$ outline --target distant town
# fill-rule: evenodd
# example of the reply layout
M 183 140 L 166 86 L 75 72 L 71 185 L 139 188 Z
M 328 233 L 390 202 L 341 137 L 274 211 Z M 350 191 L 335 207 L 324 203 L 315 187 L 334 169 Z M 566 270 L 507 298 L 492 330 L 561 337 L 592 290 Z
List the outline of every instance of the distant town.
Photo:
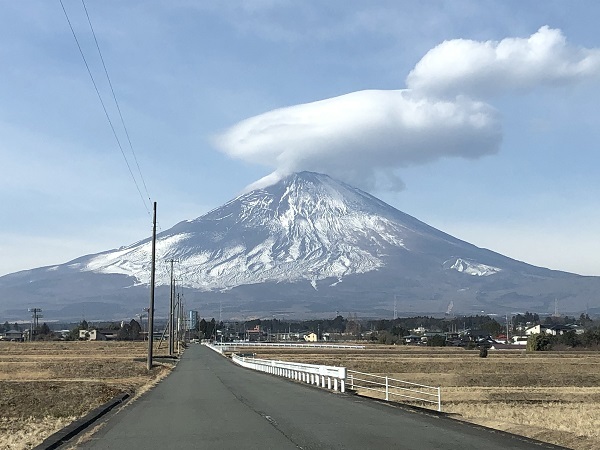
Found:
M 345 317 L 339 315 L 333 319 L 317 319 L 300 321 L 271 319 L 256 319 L 244 321 L 222 321 L 200 318 L 197 311 L 189 311 L 173 330 L 178 340 L 189 341 L 211 340 L 218 342 L 293 342 L 362 341 L 387 345 L 454 346 L 471 348 L 485 346 L 489 348 L 526 348 L 530 350 L 539 350 L 600 347 L 600 319 L 593 319 L 583 312 L 579 318 L 566 316 L 548 316 L 541 320 L 538 314 L 529 312 L 502 317 L 503 320 L 485 315 L 445 318 L 422 316 L 392 319 L 362 320 L 352 315 Z M 130 320 L 102 322 L 81 321 L 77 323 L 40 323 L 35 312 L 31 322 L 0 323 L 0 340 L 17 342 L 36 341 L 78 340 L 83 341 L 142 341 L 148 338 L 147 323 L 142 315 Z M 168 339 L 170 330 L 168 319 L 155 320 L 154 339 Z

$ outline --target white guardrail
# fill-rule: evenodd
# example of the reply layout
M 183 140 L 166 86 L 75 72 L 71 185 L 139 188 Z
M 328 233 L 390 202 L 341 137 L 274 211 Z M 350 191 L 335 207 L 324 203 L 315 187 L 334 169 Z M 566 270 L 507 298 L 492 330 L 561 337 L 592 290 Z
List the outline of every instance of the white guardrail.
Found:
M 216 346 L 222 347 L 227 351 L 233 350 L 237 347 L 254 347 L 293 348 L 313 348 L 346 349 L 365 349 L 365 345 L 336 344 L 312 343 L 279 343 L 257 342 L 253 342 L 241 341 L 243 342 L 219 343 L 215 343 Z
M 244 367 L 256 370 L 310 384 L 336 391 L 345 392 L 346 368 L 342 367 L 295 363 L 282 361 L 259 359 L 251 357 L 243 357 L 232 353 L 232 360 L 237 364 Z
M 259 359 L 252 357 L 245 357 L 232 354 L 232 361 L 241 366 L 275 375 L 284 377 L 329 389 L 345 392 L 347 386 L 355 392 L 361 390 L 383 394 L 386 401 L 394 400 L 410 404 L 416 404 L 437 405 L 437 411 L 441 412 L 441 388 L 404 381 L 390 377 L 349 370 L 343 367 L 296 363 L 274 360 Z M 221 354 L 232 349 L 236 345 L 215 345 L 205 342 L 204 345 Z
M 392 397 L 397 401 L 403 401 L 407 403 L 421 403 L 437 405 L 437 411 L 441 412 L 441 392 L 440 387 L 429 386 L 400 380 L 389 377 L 348 370 L 347 373 L 347 384 L 351 390 L 355 390 L 360 389 L 384 394 L 387 402 Z
M 224 351 L 223 347 L 219 346 L 216 346 L 208 342 L 201 344 L 206 346 L 214 351 L 223 355 Z

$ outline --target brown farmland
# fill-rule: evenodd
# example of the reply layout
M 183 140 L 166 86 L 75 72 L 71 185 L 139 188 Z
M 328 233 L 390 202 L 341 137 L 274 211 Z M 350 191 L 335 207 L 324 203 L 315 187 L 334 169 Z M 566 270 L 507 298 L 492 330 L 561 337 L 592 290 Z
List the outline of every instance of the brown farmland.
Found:
M 363 350 L 300 349 L 254 349 L 258 357 L 343 366 L 353 370 L 390 376 L 398 379 L 441 387 L 443 410 L 460 419 L 576 449 L 598 449 L 600 445 L 600 352 L 553 352 L 527 353 L 523 351 L 490 351 L 488 358 L 479 358 L 478 352 L 452 348 L 431 348 L 396 346 L 370 346 Z M 140 394 L 169 372 L 170 365 L 158 365 L 149 375 L 145 369 L 145 347 L 143 343 L 93 342 L 52 342 L 48 343 L 0 343 L 0 447 L 12 450 L 32 448 L 55 431 L 121 392 Z
M 364 350 L 299 349 L 254 349 L 257 357 L 309 363 L 335 365 L 362 372 L 385 375 L 402 380 L 434 386 L 441 386 L 443 412 L 456 414 L 459 419 L 575 449 L 600 449 L 600 353 L 576 351 L 528 353 L 520 350 L 490 350 L 488 358 L 479 358 L 479 351 L 456 348 L 431 348 L 400 346 L 369 346 Z M 365 395 L 369 392 L 358 392 Z
M 140 394 L 169 372 L 171 365 L 155 364 L 151 373 L 147 372 L 145 358 L 147 344 L 140 342 L 48 342 L 18 343 L 0 342 L 0 448 L 14 450 L 32 448 L 56 431 L 121 393 Z

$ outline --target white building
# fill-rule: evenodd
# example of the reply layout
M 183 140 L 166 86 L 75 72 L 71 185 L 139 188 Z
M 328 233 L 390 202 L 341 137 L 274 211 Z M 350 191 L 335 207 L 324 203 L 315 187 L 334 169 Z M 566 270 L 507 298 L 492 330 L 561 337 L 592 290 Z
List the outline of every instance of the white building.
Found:
M 317 334 L 313 332 L 312 332 L 310 333 L 309 333 L 304 336 L 304 340 L 308 342 L 317 342 L 318 340 Z
M 549 328 L 543 325 L 539 324 L 534 326 L 533 326 L 525 330 L 525 333 L 527 336 L 537 334 L 546 333 L 548 329 Z

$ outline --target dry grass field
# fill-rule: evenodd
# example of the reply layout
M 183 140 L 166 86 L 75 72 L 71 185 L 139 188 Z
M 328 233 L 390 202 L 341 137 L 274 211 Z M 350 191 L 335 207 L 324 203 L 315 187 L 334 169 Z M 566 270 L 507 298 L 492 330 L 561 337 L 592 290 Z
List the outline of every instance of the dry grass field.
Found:
M 431 348 L 400 346 L 369 346 L 366 350 L 272 349 L 256 348 L 257 357 L 343 366 L 356 371 L 386 375 L 402 380 L 434 386 L 441 386 L 443 411 L 456 414 L 456 418 L 575 449 L 600 449 L 600 352 L 547 352 L 529 353 L 519 350 L 490 350 L 488 358 L 479 358 L 479 351 L 456 348 Z
M 135 395 L 147 389 L 170 371 L 170 364 L 156 364 L 151 373 L 147 372 L 145 359 L 147 344 L 142 342 L 44 342 L 20 343 L 0 342 L 0 449 L 15 450 L 32 448 L 56 431 L 121 393 L 126 392 Z
M 442 387 L 443 410 L 460 419 L 575 449 L 600 449 L 600 352 L 555 352 L 527 353 L 523 351 L 490 351 L 488 358 L 479 358 L 478 351 L 455 348 L 432 348 L 397 346 L 369 346 L 366 350 L 274 349 L 256 348 L 257 357 L 342 366 L 358 371 L 386 375 L 402 380 Z M 145 370 L 145 343 L 95 342 L 0 343 L 0 448 L 11 450 L 32 448 L 58 429 L 122 392 L 140 394 L 169 372 L 170 365 L 157 365 L 150 374 Z

